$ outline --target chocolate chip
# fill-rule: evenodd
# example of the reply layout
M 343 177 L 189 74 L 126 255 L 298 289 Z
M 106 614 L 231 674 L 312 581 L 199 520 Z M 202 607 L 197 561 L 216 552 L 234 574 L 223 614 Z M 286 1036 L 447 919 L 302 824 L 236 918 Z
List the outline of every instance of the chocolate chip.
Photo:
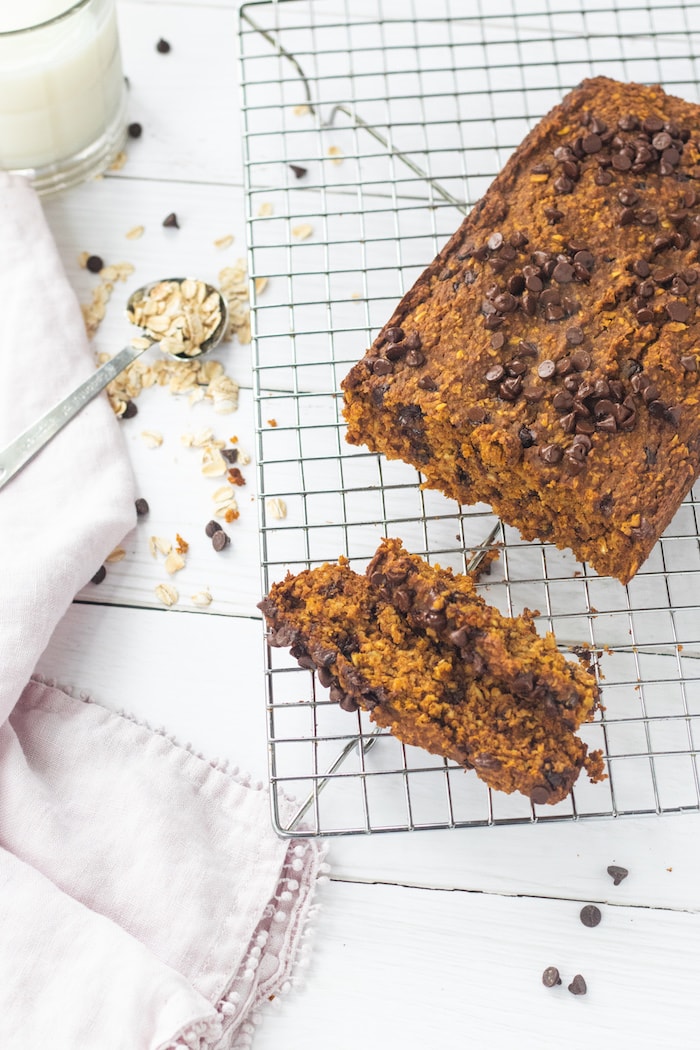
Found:
M 566 330 L 566 340 L 569 345 L 576 346 L 580 345 L 583 342 L 584 336 L 582 329 L 576 326 L 574 326 Z
M 495 365 L 488 369 L 485 375 L 485 379 L 490 383 L 500 383 L 505 376 L 505 369 L 500 365 Z
M 409 367 L 418 367 L 425 362 L 425 358 L 421 351 L 417 349 L 411 349 L 406 353 L 405 362 Z
M 549 966 L 544 971 L 542 975 L 542 982 L 544 986 L 550 988 L 561 984 L 562 982 L 558 969 L 553 966 Z
M 653 209 L 650 208 L 646 209 L 639 210 L 638 217 L 639 221 L 644 225 L 655 225 L 658 220 L 657 212 Z
M 632 266 L 633 273 L 641 278 L 647 278 L 651 272 L 651 268 L 648 262 L 642 258 L 634 262 Z
M 409 333 L 406 337 L 402 337 L 406 350 L 418 350 L 422 348 L 422 341 L 418 332 L 414 331 Z
M 639 127 L 639 123 L 636 117 L 630 114 L 626 114 L 618 119 L 618 127 L 624 131 L 634 131 Z
M 96 255 L 89 255 L 85 264 L 87 269 L 92 273 L 98 273 L 103 269 L 104 265 L 102 258 Z
M 127 131 L 130 138 L 137 139 L 141 137 L 143 128 L 141 124 L 137 122 L 133 122 L 128 125 Z
M 225 461 L 229 464 L 234 465 L 238 460 L 239 454 L 239 450 L 236 448 L 229 449 L 222 449 L 221 454 Z
M 133 400 L 127 400 L 126 405 L 124 410 L 119 418 L 122 419 L 129 419 L 135 417 L 138 413 L 138 408 Z
M 671 302 L 665 305 L 666 312 L 670 319 L 675 322 L 685 323 L 688 321 L 690 314 L 690 310 L 687 304 L 680 302 Z
M 170 212 L 165 218 L 162 223 L 163 227 L 170 228 L 179 228 L 179 223 L 175 212 Z
M 539 276 L 533 274 L 527 277 L 525 281 L 525 286 L 527 290 L 534 293 L 538 293 L 542 292 L 544 286 L 542 281 Z
M 560 462 L 563 456 L 563 452 L 560 446 L 556 444 L 549 444 L 540 448 L 540 455 L 544 462 L 550 465 L 555 465 Z
M 476 424 L 483 423 L 487 417 L 486 411 L 480 406 L 476 405 L 472 405 L 466 410 L 467 419 L 472 423 Z
M 583 925 L 587 927 L 595 927 L 600 923 L 602 916 L 600 909 L 594 905 L 585 905 L 580 912 L 580 919 Z
M 520 274 L 514 274 L 509 278 L 508 285 L 508 290 L 512 295 L 519 296 L 523 291 L 525 287 L 525 278 Z
M 169 42 L 162 38 L 157 41 L 156 48 L 157 52 L 164 54 L 170 52 L 171 46 Z
M 149 514 L 150 508 L 148 503 L 145 498 L 137 498 L 135 501 L 135 508 L 137 516 L 141 517 Z
M 307 173 L 307 169 L 302 166 L 294 164 L 289 164 L 289 166 L 294 175 L 298 179 L 304 177 Z
M 404 331 L 400 327 L 392 326 L 386 330 L 384 334 L 387 341 L 391 343 L 400 343 L 404 338 Z
M 639 195 L 633 190 L 629 188 L 623 188 L 618 193 L 618 199 L 623 206 L 628 207 L 634 206 L 639 200 Z
M 602 149 L 602 142 L 600 136 L 594 133 L 591 133 L 583 137 L 581 144 L 584 152 L 588 154 L 594 154 L 598 152 Z
M 498 251 L 502 247 L 504 239 L 502 232 L 495 232 L 488 238 L 487 245 L 491 251 Z
M 569 283 L 573 280 L 574 274 L 573 268 L 570 263 L 562 262 L 558 262 L 554 268 L 552 276 L 554 280 L 561 284 Z
M 613 175 L 608 171 L 600 170 L 595 173 L 594 181 L 597 185 L 602 186 L 610 185 L 613 181 Z
M 548 321 L 557 321 L 562 319 L 565 315 L 563 308 L 560 306 L 549 302 L 545 307 L 545 319 Z
M 553 396 L 552 404 L 556 411 L 561 412 L 569 411 L 573 407 L 574 400 L 572 396 L 568 391 L 560 390 Z
M 632 166 L 632 160 L 624 151 L 619 153 L 615 153 L 612 158 L 612 167 L 618 171 L 628 171 Z
M 561 175 L 554 181 L 554 188 L 557 193 L 562 195 L 569 194 L 573 191 L 574 184 L 570 179 L 563 175 Z
M 219 552 L 225 549 L 225 548 L 230 542 L 230 538 L 224 530 L 220 528 L 215 532 L 211 538 L 213 547 L 215 551 Z
M 522 389 L 522 379 L 518 376 L 506 378 L 499 386 L 499 394 L 504 400 L 511 401 L 515 401 L 519 395 Z
M 218 521 L 213 519 L 209 521 L 205 527 L 205 532 L 208 538 L 212 538 L 216 532 L 222 531 L 222 527 Z
M 623 209 L 618 216 L 618 222 L 620 226 L 625 226 L 630 225 L 635 222 L 636 216 L 634 210 L 628 207 Z
M 421 389 L 428 392 L 434 392 L 438 390 L 438 384 L 429 376 L 422 376 L 418 381 L 417 386 Z
M 544 213 L 547 220 L 551 225 L 555 225 L 561 221 L 564 217 L 564 213 L 558 209 L 551 207 L 544 207 Z
M 518 353 L 523 357 L 535 357 L 539 354 L 536 345 L 532 342 L 521 340 L 518 345 Z
M 575 995 L 584 995 L 587 991 L 587 985 L 582 975 L 578 974 L 574 976 L 572 981 L 568 986 L 568 990 Z
M 677 428 L 679 426 L 682 414 L 681 406 L 677 405 L 672 405 L 667 408 L 664 417 L 666 421 Z
M 644 119 L 642 123 L 642 129 L 649 134 L 654 134 L 661 131 L 664 127 L 664 123 L 663 119 L 653 115 Z
M 693 355 L 682 355 L 680 361 L 682 366 L 686 372 L 698 372 L 698 365 L 697 358 Z
M 552 377 L 556 371 L 556 365 L 554 361 L 550 359 L 546 359 L 538 365 L 537 372 L 540 378 L 547 379 Z
M 571 356 L 571 362 L 574 368 L 579 372 L 583 371 L 589 368 L 591 364 L 591 356 L 586 350 L 578 349 Z
M 90 581 L 94 584 L 99 584 L 105 580 L 106 574 L 106 568 L 103 564 L 93 576 Z
M 517 358 L 513 358 L 506 366 L 506 370 L 509 375 L 516 376 L 522 376 L 527 370 L 527 364 L 523 361 Z
M 379 376 L 387 375 L 393 373 L 393 366 L 392 362 L 383 358 L 378 358 L 373 361 L 372 368 L 373 374 Z
M 636 313 L 636 317 L 640 324 L 647 324 L 653 322 L 654 318 L 653 311 L 647 308 L 644 308 Z
M 391 342 L 384 346 L 384 353 L 388 361 L 396 362 L 401 359 L 407 351 L 403 344 Z
M 535 434 L 525 426 L 523 426 L 519 429 L 518 436 L 523 448 L 527 448 L 532 447 L 535 443 Z
M 548 786 L 542 785 L 533 788 L 530 794 L 531 801 L 536 804 L 546 804 L 550 798 L 551 792 Z M 557 446 L 547 446 L 550 447 L 559 447 Z
M 629 873 L 628 869 L 617 865 L 609 865 L 607 868 L 607 873 L 612 877 L 614 886 L 619 885 L 624 879 L 628 877 Z

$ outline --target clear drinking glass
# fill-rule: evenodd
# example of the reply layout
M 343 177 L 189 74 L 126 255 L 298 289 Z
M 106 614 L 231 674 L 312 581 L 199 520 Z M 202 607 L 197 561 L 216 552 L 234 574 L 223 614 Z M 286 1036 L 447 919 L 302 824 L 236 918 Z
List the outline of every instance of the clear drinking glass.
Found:
M 105 170 L 124 144 L 126 135 L 126 83 L 123 76 L 114 0 L 18 0 L 0 3 L 0 168 L 29 176 L 38 192 L 46 194 L 70 187 Z

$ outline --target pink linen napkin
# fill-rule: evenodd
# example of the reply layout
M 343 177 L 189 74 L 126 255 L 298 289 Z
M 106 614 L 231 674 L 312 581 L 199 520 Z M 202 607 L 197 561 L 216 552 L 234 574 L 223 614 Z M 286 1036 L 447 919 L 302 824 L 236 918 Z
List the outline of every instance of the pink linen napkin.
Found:
M 30 679 L 33 668 L 72 599 L 135 522 L 132 476 L 117 422 L 104 395 L 92 401 L 0 494 L 0 929 L 0 1046 L 5 1050 L 223 1050 L 249 1046 L 259 1005 L 289 987 L 320 872 L 326 868 L 314 842 L 277 839 L 270 826 L 267 792 L 251 786 L 143 725 L 48 683 Z M 94 369 L 81 315 L 34 191 L 21 179 L 0 173 L 0 360 L 0 448 Z

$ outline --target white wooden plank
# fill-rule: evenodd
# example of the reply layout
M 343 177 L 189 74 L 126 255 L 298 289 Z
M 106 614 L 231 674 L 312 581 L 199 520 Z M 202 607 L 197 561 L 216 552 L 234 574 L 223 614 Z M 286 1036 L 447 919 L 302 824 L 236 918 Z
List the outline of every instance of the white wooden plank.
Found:
M 322 909 L 304 987 L 283 997 L 274 1013 L 268 1009 L 254 1039 L 256 1050 L 310 1050 L 400 1047 L 410 1050 L 464 1044 L 528 1050 L 564 1046 L 579 1050 L 598 1044 L 638 1050 L 658 1050 L 659 1046 L 690 1050 L 699 1044 L 696 986 L 700 975 L 700 916 L 617 907 L 604 909 L 602 923 L 593 929 L 583 927 L 578 918 L 581 901 L 555 902 L 373 886 L 363 887 L 333 883 L 322 894 Z M 543 969 L 556 964 L 564 984 L 548 990 L 540 983 Z M 574 997 L 566 988 L 576 973 L 583 974 L 589 989 L 585 996 Z
M 119 0 L 118 15 L 123 65 L 130 87 L 128 119 L 142 124 L 144 134 L 137 140 L 130 140 L 127 149 L 129 161 L 118 177 L 160 178 L 166 181 L 241 182 L 241 160 L 238 124 L 238 92 L 235 54 L 236 20 L 233 5 L 145 3 L 134 0 Z M 171 44 L 168 54 L 157 53 L 156 45 L 161 36 Z
M 341 878 L 492 892 L 581 899 L 653 906 L 700 909 L 698 882 L 700 817 L 694 814 L 671 817 L 458 830 L 333 838 L 332 843 L 333 872 Z M 256 620 L 75 604 L 63 620 L 38 664 L 40 673 L 85 690 L 110 707 L 123 708 L 153 724 L 164 724 L 179 740 L 188 741 L 211 757 L 225 757 L 264 781 L 267 777 L 262 628 Z M 615 888 L 605 870 L 612 862 L 629 868 L 629 878 Z

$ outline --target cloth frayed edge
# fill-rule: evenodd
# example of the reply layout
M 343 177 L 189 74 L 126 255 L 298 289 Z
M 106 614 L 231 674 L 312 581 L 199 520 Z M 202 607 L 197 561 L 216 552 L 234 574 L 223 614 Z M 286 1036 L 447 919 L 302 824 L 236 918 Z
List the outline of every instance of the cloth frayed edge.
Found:
M 159 1046 L 157 1050 L 249 1050 L 256 1025 L 263 1019 L 261 1007 L 278 1005 L 280 998 L 299 986 L 309 962 L 315 931 L 315 917 L 322 906 L 312 902 L 318 886 L 329 882 L 330 865 L 325 862 L 327 847 L 311 839 L 290 839 L 274 896 L 265 908 L 246 955 L 221 996 L 213 1006 L 217 1016 L 198 1019 L 188 1024 L 168 1042 Z M 93 699 L 89 693 L 58 681 L 51 677 L 35 673 L 30 677 L 33 683 L 59 690 L 73 699 L 103 708 L 116 716 L 163 737 L 175 747 L 190 754 L 244 787 L 259 791 L 267 790 L 262 781 L 255 781 L 236 766 L 229 766 L 228 760 L 209 759 L 189 743 L 184 744 L 162 726 L 156 726 L 125 711 L 108 708 Z M 276 973 L 257 984 L 255 974 L 270 939 L 270 929 L 283 934 L 280 954 L 274 954 L 280 965 Z

